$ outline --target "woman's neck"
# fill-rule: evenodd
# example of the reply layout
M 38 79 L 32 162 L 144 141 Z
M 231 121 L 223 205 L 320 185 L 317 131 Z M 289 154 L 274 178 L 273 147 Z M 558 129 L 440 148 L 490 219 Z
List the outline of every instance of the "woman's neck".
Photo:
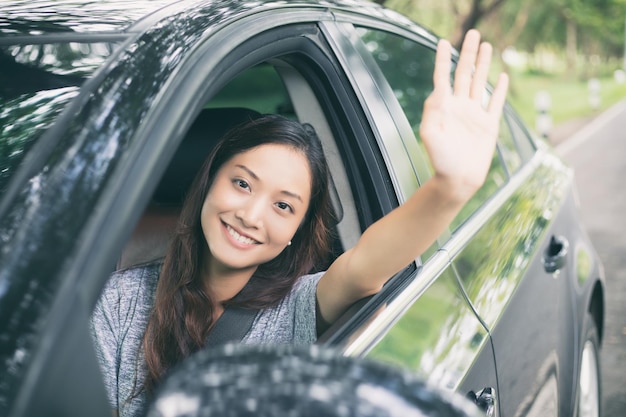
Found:
M 224 301 L 231 299 L 240 292 L 250 279 L 256 270 L 256 267 L 247 268 L 247 269 L 236 270 L 220 267 L 210 262 L 203 269 L 203 280 L 206 288 L 216 302 L 220 304 Z

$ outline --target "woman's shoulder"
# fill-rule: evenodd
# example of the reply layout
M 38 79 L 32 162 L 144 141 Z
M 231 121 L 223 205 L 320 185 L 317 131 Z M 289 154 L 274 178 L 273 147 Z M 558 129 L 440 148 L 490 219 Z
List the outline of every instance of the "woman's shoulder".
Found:
M 153 305 L 157 282 L 161 267 L 161 262 L 156 262 L 116 271 L 110 276 L 101 293 L 92 313 L 91 322 L 93 336 L 102 350 L 107 350 L 112 357 L 117 354 L 123 340 L 130 341 L 125 347 L 135 352 L 140 343 L 146 323 Z
M 142 298 L 148 297 L 151 300 L 155 291 L 161 269 L 163 264 L 162 260 L 159 260 L 118 270 L 112 273 L 104 287 L 101 298 L 120 302 L 124 300 Z
M 279 304 L 271 308 L 260 310 L 251 329 L 244 339 L 244 343 L 260 343 L 264 344 L 269 343 L 310 344 L 314 342 L 316 337 L 315 317 L 316 293 L 317 284 L 325 272 L 320 272 L 302 276 L 297 279 L 290 292 L 283 298 Z
M 164 261 L 160 258 L 159 260 L 132 266 L 114 271 L 111 276 L 108 282 L 124 283 L 128 281 L 139 280 L 151 280 L 158 276 L 161 270 Z
M 114 271 L 111 277 L 118 277 L 121 279 L 128 279 L 128 277 L 137 277 L 140 279 L 145 277 L 149 277 L 155 274 L 158 275 L 162 267 L 163 263 L 163 259 L 156 260 L 128 267 Z
M 298 278 L 295 282 L 294 286 L 292 287 L 291 294 L 297 293 L 303 291 L 311 290 L 311 288 L 316 288 L 319 281 L 324 274 L 325 270 L 320 272 L 313 273 L 305 275 Z

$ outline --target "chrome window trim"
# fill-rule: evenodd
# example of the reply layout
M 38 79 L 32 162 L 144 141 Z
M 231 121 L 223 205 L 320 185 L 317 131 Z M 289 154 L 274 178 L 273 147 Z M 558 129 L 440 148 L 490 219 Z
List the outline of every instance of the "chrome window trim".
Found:
M 449 255 L 451 260 L 455 258 L 469 242 L 479 231 L 495 214 L 505 203 L 546 159 L 551 157 L 547 151 L 537 151 L 532 158 L 525 163 L 511 176 L 505 185 L 500 188 L 480 207 L 454 232 L 448 241 L 444 244 L 443 248 Z
M 379 342 L 412 305 L 430 286 L 446 268 L 450 266 L 449 255 L 443 250 L 439 250 L 436 254 L 431 257 L 425 265 L 418 271 L 416 276 L 401 293 L 396 296 L 360 333 L 356 333 L 350 341 L 341 349 L 341 353 L 345 356 L 364 356 Z

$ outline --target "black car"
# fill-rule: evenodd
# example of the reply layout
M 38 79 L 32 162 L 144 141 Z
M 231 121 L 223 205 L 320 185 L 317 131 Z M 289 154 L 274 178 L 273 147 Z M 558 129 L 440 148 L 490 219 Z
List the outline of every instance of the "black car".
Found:
M 114 269 L 161 257 L 189 181 L 219 135 L 252 113 L 273 113 L 313 124 L 322 139 L 332 172 L 334 203 L 339 218 L 334 255 L 352 246 L 366 227 L 398 205 L 433 174 L 418 134 L 423 103 L 431 90 L 437 37 L 403 16 L 372 3 L 353 0 L 297 1 L 56 1 L 16 0 L 0 5 L 0 416 L 108 416 L 110 412 L 89 333 L 89 316 L 106 280 Z M 511 108 L 505 108 L 500 137 L 487 182 L 426 254 L 388 281 L 381 293 L 355 304 L 318 342 L 349 355 L 395 364 L 421 375 L 429 384 L 475 398 L 488 392 L 495 400 L 491 416 L 598 416 L 600 403 L 599 357 L 605 308 L 603 269 L 580 222 L 572 173 L 542 141 L 532 136 Z

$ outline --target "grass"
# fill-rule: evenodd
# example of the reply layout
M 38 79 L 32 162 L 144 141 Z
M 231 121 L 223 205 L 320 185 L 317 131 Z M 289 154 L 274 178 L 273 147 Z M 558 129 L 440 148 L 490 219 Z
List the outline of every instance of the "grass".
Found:
M 536 93 L 543 90 L 549 92 L 551 99 L 551 114 L 553 125 L 557 125 L 573 119 L 589 117 L 601 111 L 626 98 L 626 83 L 618 84 L 613 77 L 600 78 L 600 94 L 601 104 L 598 110 L 592 109 L 589 100 L 588 82 L 557 75 L 521 73 L 514 73 L 509 75 L 511 80 L 509 95 L 509 101 L 525 122 L 530 126 L 534 126 L 537 113 L 534 102 Z

